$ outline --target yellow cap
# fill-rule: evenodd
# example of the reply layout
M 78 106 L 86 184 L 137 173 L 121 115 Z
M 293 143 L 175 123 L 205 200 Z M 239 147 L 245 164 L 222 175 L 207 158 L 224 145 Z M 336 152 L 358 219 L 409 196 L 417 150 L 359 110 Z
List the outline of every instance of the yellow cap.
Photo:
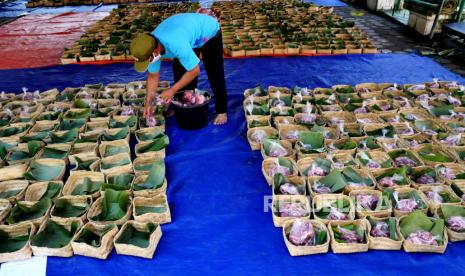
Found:
M 134 64 L 135 71 L 142 73 L 146 71 L 148 67 L 150 58 L 152 55 L 156 47 L 156 41 L 154 37 L 146 34 L 138 34 L 131 42 L 130 47 L 130 51 L 132 55 L 136 60 Z

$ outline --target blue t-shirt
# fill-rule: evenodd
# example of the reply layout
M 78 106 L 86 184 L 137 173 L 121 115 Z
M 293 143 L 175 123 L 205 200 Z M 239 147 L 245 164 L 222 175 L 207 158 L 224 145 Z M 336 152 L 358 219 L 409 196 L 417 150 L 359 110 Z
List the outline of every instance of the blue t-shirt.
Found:
M 193 49 L 202 47 L 205 43 L 217 34 L 220 28 L 218 21 L 211 16 L 197 13 L 185 13 L 172 16 L 160 23 L 152 33 L 161 43 L 164 47 L 165 53 L 161 58 L 178 58 L 180 62 L 187 71 L 194 69 L 200 62 Z M 160 71 L 161 60 L 149 65 L 148 70 L 151 73 L 156 73 Z

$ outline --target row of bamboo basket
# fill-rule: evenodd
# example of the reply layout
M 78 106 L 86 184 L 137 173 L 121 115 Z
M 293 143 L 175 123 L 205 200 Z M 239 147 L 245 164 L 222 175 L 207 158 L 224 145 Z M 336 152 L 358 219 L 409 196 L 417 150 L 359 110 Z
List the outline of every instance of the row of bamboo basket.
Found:
M 362 252 L 371 249 L 400 250 L 403 246 L 406 252 L 444 252 L 449 241 L 465 241 L 465 229 L 459 230 L 451 225 L 448 209 L 464 215 L 465 183 L 462 177 L 465 172 L 464 158 L 465 144 L 461 136 L 464 131 L 464 88 L 456 82 L 434 80 L 428 83 L 407 85 L 366 83 L 355 85 L 336 85 L 330 88 L 291 88 L 271 86 L 265 89 L 261 86 L 245 90 L 244 109 L 248 127 L 247 138 L 253 150 L 260 150 L 263 157 L 262 171 L 267 182 L 272 188 L 272 214 L 275 227 L 282 227 L 286 245 L 293 256 L 328 252 L 330 242 L 334 253 Z M 326 231 L 326 238 L 317 244 L 297 245 L 290 241 L 289 236 L 294 223 L 303 224 L 302 220 L 310 222 L 318 235 Z M 436 244 L 421 244 L 414 242 L 416 235 L 424 234 L 419 227 L 416 232 L 407 232 L 408 226 L 415 227 L 423 220 L 438 226 L 424 231 L 436 232 L 441 237 Z M 392 222 L 395 238 L 371 236 L 370 230 L 380 223 Z M 340 238 L 348 229 L 362 231 L 364 237 L 362 242 L 346 242 Z M 377 205 L 371 206 L 362 200 L 369 198 Z
M 166 147 L 170 141 L 165 134 L 165 121 L 160 108 L 154 116 L 156 124 L 148 126 L 140 111 L 145 99 L 145 82 L 138 81 L 127 84 L 110 84 L 106 86 L 95 84 L 77 88 L 67 88 L 60 92 L 54 89 L 43 92 L 28 92 L 25 88 L 22 94 L 2 93 L 0 100 L 2 104 L 0 136 L 1 165 L 0 172 L 0 262 L 29 258 L 32 254 L 37 255 L 69 257 L 74 254 L 106 259 L 115 246 L 117 253 L 148 258 L 152 258 L 162 234 L 160 224 L 171 223 L 171 215 L 166 194 L 167 184 L 164 161 Z M 168 88 L 169 82 L 161 82 L 161 90 Z

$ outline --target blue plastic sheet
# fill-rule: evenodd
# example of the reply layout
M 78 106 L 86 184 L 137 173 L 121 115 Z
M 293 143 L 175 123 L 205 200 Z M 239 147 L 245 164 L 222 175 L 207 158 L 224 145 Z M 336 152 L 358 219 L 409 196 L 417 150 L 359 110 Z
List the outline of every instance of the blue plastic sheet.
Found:
M 304 0 L 304 2 L 311 2 L 318 5 L 323 6 L 341 7 L 345 7 L 348 6 L 347 4 L 339 0 Z
M 445 255 L 429 254 L 408 254 L 404 252 L 371 251 L 364 253 L 341 255 L 329 254 L 301 257 L 290 257 L 284 244 L 281 229 L 273 226 L 271 213 L 264 212 L 264 195 L 271 195 L 271 190 L 262 176 L 260 152 L 251 152 L 246 139 L 246 128 L 242 105 L 242 91 L 256 84 L 323 86 L 341 83 L 380 82 L 417 83 L 430 80 L 434 77 L 463 82 L 463 78 L 453 74 L 429 59 L 412 55 L 381 55 L 377 56 L 351 56 L 296 58 L 263 58 L 232 60 L 225 60 L 229 100 L 230 123 L 221 127 L 210 126 L 196 131 L 179 130 L 173 117 L 169 119 L 167 132 L 171 140 L 166 159 L 168 186 L 167 194 L 173 222 L 162 226 L 163 234 L 153 260 L 117 255 L 113 252 L 106 261 L 78 256 L 67 258 L 48 258 L 47 275 L 178 275 L 186 273 L 193 275 L 210 274 L 219 275 L 308 274 L 326 273 L 347 275 L 368 274 L 433 274 L 463 275 L 465 271 L 465 243 L 449 244 Z M 87 83 L 104 82 L 125 82 L 144 77 L 134 73 L 129 64 L 116 64 L 108 66 L 68 66 L 27 70 L 0 71 L 0 88 L 10 91 L 16 90 L 24 85 L 39 89 L 54 87 L 77 86 Z M 163 79 L 171 78 L 169 64 L 165 64 L 162 69 Z M 201 73 L 200 88 L 207 88 L 205 73 Z

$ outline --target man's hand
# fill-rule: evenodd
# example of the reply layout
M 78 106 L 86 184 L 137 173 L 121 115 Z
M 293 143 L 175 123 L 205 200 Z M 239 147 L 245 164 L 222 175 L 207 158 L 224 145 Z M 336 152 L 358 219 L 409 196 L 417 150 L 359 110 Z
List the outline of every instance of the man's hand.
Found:
M 153 117 L 154 112 L 153 107 L 151 101 L 150 102 L 146 100 L 144 108 L 144 116 L 147 121 L 152 115 Z
M 168 103 L 172 101 L 172 99 L 174 96 L 176 92 L 177 91 L 172 88 L 170 88 L 162 92 L 162 94 L 160 96 L 164 101 Z

